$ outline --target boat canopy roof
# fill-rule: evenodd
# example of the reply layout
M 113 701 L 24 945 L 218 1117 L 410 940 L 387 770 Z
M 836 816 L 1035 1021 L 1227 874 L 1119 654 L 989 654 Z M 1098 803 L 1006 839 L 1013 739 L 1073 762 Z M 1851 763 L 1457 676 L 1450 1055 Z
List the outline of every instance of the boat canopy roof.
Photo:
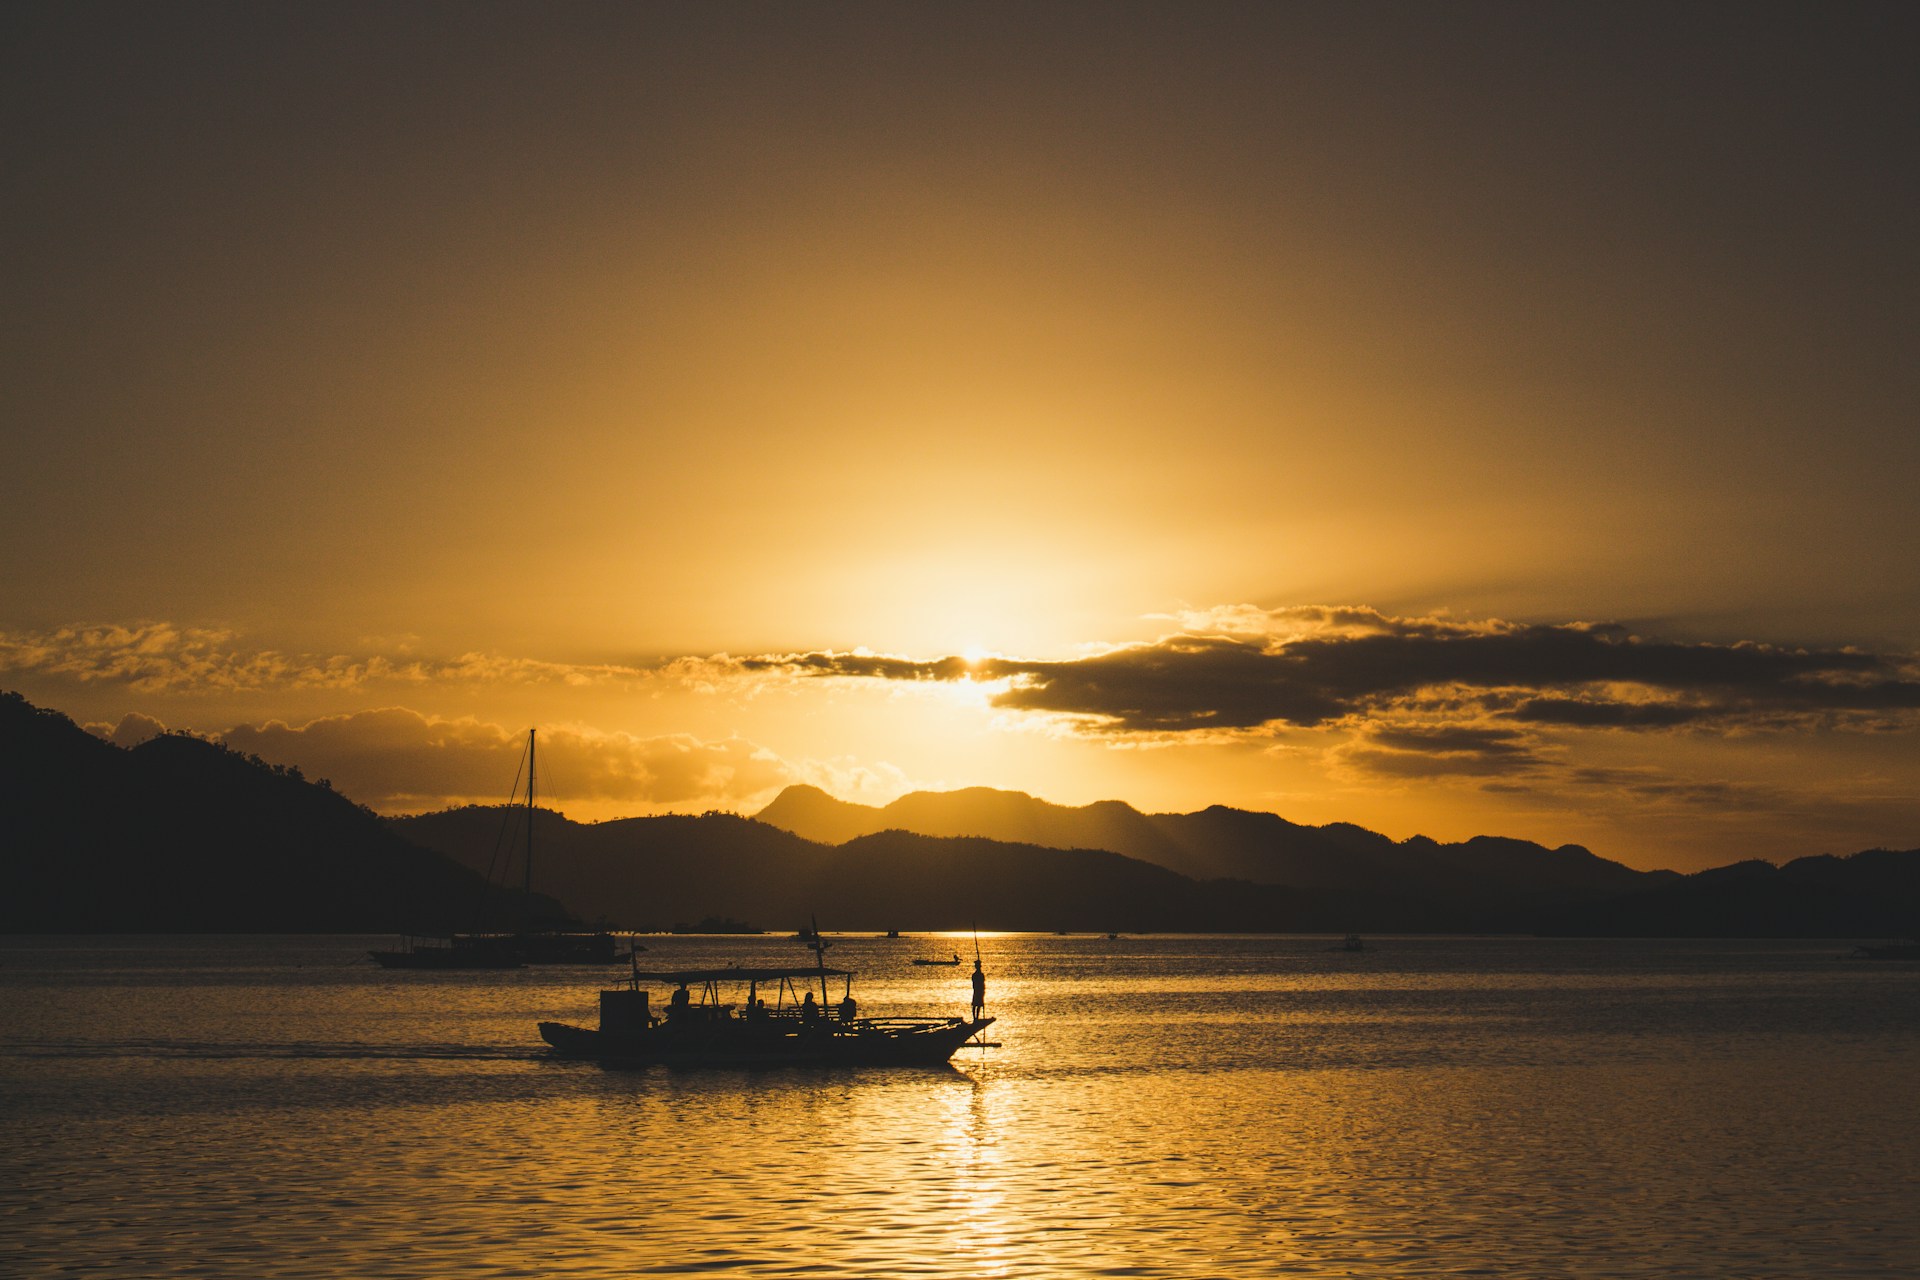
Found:
M 658 982 L 680 985 L 725 981 L 744 981 L 759 982 L 778 981 L 783 979 L 852 976 L 850 971 L 813 966 L 792 968 L 756 968 L 736 967 L 671 971 L 635 971 L 633 977 L 639 981 Z

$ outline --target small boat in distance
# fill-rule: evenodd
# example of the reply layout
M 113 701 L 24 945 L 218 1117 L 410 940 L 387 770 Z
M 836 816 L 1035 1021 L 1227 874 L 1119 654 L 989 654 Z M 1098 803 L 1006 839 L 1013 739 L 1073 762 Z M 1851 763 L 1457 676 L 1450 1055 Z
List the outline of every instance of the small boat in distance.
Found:
M 1327 949 L 1331 951 L 1351 953 L 1364 952 L 1366 948 L 1363 939 L 1356 933 L 1348 933 L 1340 943 Z
M 457 934 L 453 935 L 403 935 L 398 948 L 389 950 L 375 949 L 368 954 L 385 969 L 443 970 L 516 969 L 525 967 L 527 961 L 517 949 L 500 945 L 501 940 L 512 935 L 488 935 Z
M 1889 942 L 1875 945 L 1863 944 L 1856 946 L 1849 958 L 1858 959 L 1889 960 L 1920 960 L 1920 943 L 1908 942 Z
M 911 962 L 914 966 L 931 967 L 953 967 L 961 964 L 961 958 L 956 952 L 951 959 L 927 958 L 914 958 Z
M 925 1016 L 861 1017 L 851 990 L 851 972 L 824 966 L 824 953 L 831 944 L 814 933 L 814 967 L 721 968 L 643 972 L 635 968 L 626 986 L 600 991 L 597 1029 L 544 1020 L 538 1024 L 540 1036 L 560 1057 L 591 1059 L 614 1066 L 939 1065 L 996 1020 L 990 1017 Z M 674 988 L 662 1015 L 655 1014 L 646 985 L 653 982 Z M 843 981 L 843 998 L 829 1009 L 829 978 Z M 723 1000 L 723 985 L 744 991 L 736 1003 Z M 821 998 L 816 1002 L 811 985 L 817 979 Z M 762 989 L 774 993 L 770 1008 Z

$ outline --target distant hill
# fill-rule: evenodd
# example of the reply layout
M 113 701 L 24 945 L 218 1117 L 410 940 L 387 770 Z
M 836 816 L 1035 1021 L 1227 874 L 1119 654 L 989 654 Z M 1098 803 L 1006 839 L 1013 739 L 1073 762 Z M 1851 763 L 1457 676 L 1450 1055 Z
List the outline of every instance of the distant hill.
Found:
M 1920 927 L 1920 849 L 1904 851 L 1871 850 L 1844 857 L 1826 855 L 1802 858 L 1780 866 L 1755 859 L 1705 871 L 1605 901 L 1567 906 L 1541 914 L 1532 924 L 1537 932 L 1573 936 L 1779 937 L 1911 938 Z
M 1197 897 L 1169 892 L 1168 901 L 1214 920 L 1269 920 L 1253 928 L 1536 932 L 1599 936 L 1905 937 L 1920 929 L 1920 850 L 1803 858 L 1783 866 L 1747 861 L 1685 877 L 1670 871 L 1640 872 L 1571 844 L 1552 849 L 1526 840 L 1486 836 L 1448 844 L 1417 836 L 1401 842 L 1347 823 L 1310 828 L 1270 815 L 1216 806 L 1189 814 L 1145 814 L 1114 800 L 1081 807 L 1058 806 L 1021 793 L 982 788 L 910 794 L 880 809 L 842 802 L 811 786 L 791 786 L 757 816 L 762 822 L 822 841 L 855 841 L 885 831 L 1009 841 L 1057 849 L 1100 848 L 1176 872 L 1205 888 Z
M 1060 849 L 971 837 L 935 837 L 900 831 L 877 832 L 834 846 L 804 839 L 762 822 L 725 814 L 639 818 L 587 825 L 542 809 L 535 822 L 536 882 L 567 902 L 639 928 L 662 929 L 708 917 L 734 917 L 774 931 L 790 931 L 817 915 L 824 929 L 910 929 L 1126 930 L 1341 931 L 1364 919 L 1369 928 L 1440 928 L 1458 924 L 1457 916 L 1400 895 L 1305 891 L 1224 881 L 1203 884 L 1155 865 L 1104 850 Z M 390 821 L 399 834 L 476 869 L 485 869 L 508 815 L 498 807 L 469 807 Z
M 650 817 L 581 825 L 552 810 L 539 809 L 534 816 L 535 884 L 542 890 L 577 908 L 590 921 L 606 920 L 627 928 L 662 929 L 708 917 L 732 916 L 768 928 L 797 929 L 811 903 L 811 889 L 831 850 L 776 828 L 731 815 Z M 391 828 L 407 840 L 439 852 L 471 870 L 486 871 L 504 824 L 514 816 L 499 806 L 470 806 L 389 821 Z
M 197 738 L 165 734 L 128 751 L 98 739 L 58 713 L 37 709 L 16 694 L 0 693 L 0 810 L 7 814 L 0 840 L 0 930 L 19 932 L 395 932 L 475 928 L 484 885 L 477 875 L 397 836 L 376 816 L 321 784 Z
M 557 898 L 591 921 L 644 930 L 725 916 L 788 932 L 816 914 L 826 929 L 984 928 L 1033 930 L 1383 932 L 1476 930 L 1598 935 L 1903 937 L 1920 921 L 1920 850 L 1799 859 L 1782 867 L 1749 861 L 1690 876 L 1637 872 L 1581 850 L 1485 836 L 1451 845 L 1420 838 L 1400 842 L 1345 824 L 1306 828 L 1268 814 L 1213 807 L 1196 813 L 1145 815 L 1117 801 L 1071 809 L 1008 791 L 917 793 L 881 810 L 844 804 L 810 788 L 790 788 L 758 820 L 725 814 L 639 818 L 587 825 L 543 809 L 534 820 L 539 924 L 565 920 Z M 0 930 L 47 932 L 425 932 L 515 924 L 518 899 L 484 891 L 507 811 L 479 806 L 386 821 L 299 773 L 189 736 L 166 735 L 125 751 L 12 694 L 0 694 L 0 805 Z
M 1520 910 L 1618 896 L 1676 878 L 1672 872 L 1642 872 L 1598 857 L 1578 845 L 1550 849 L 1528 841 L 1486 836 L 1448 845 L 1419 836 L 1400 843 L 1353 825 L 1302 826 L 1272 815 L 1217 806 L 1189 814 L 1144 814 L 1121 802 L 1108 801 L 1077 808 L 1055 805 L 1021 793 L 982 788 L 910 794 L 882 808 L 848 804 L 810 786 L 793 786 L 757 815 L 760 821 L 829 844 L 892 828 L 938 836 L 971 836 L 1050 847 L 1110 850 L 1203 881 L 1226 879 L 1323 892 L 1419 898 L 1490 920 Z

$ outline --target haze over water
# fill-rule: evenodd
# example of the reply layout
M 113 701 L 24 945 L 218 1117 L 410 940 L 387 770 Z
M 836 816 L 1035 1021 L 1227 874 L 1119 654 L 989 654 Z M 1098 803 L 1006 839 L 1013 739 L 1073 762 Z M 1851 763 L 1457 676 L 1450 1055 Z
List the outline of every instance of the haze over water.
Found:
M 685 1272 L 779 1276 L 1169 1275 L 1907 1276 L 1920 1256 L 1911 1156 L 1920 1135 L 1909 1079 L 1920 1030 L 1920 968 L 1840 961 L 1841 943 L 1378 939 L 1360 956 L 1330 952 L 1323 937 L 1109 939 L 1014 936 L 983 939 L 998 1049 L 964 1051 L 944 1070 L 619 1071 L 548 1059 L 533 1029 L 538 1018 L 591 1022 L 595 974 L 551 968 L 504 974 L 389 975 L 360 960 L 366 939 L 6 939 L 0 952 L 0 1119 L 10 1137 L 0 1167 L 0 1253 L 15 1276 L 620 1276 Z M 962 1009 L 965 970 L 914 970 L 909 957 L 970 948 L 970 939 L 847 939 L 829 957 L 854 971 L 865 1013 Z M 648 964 L 792 963 L 804 955 L 789 939 L 653 939 Z

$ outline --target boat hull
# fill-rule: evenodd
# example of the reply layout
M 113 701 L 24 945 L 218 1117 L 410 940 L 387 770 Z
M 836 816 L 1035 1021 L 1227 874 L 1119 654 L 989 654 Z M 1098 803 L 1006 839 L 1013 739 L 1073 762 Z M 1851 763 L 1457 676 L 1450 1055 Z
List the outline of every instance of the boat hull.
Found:
M 540 1022 L 540 1034 L 559 1056 L 595 1060 L 614 1065 L 752 1066 L 757 1065 L 936 1065 L 947 1062 L 960 1047 L 981 1033 L 994 1018 L 859 1021 L 851 1025 L 824 1022 L 797 1028 L 758 1028 L 742 1023 L 680 1028 L 663 1025 L 636 1032 L 614 1033 L 553 1022 Z
M 517 955 L 506 951 L 447 947 L 427 947 L 408 950 L 374 950 L 367 953 L 384 968 L 414 970 L 494 970 L 524 968 L 526 963 Z
M 403 948 L 369 951 L 369 955 L 386 969 L 508 969 L 536 965 L 582 965 L 609 966 L 629 963 L 635 951 L 647 949 L 634 943 L 622 950 L 611 933 L 542 932 L 510 934 L 455 934 L 436 944 L 424 945 L 411 940 Z

